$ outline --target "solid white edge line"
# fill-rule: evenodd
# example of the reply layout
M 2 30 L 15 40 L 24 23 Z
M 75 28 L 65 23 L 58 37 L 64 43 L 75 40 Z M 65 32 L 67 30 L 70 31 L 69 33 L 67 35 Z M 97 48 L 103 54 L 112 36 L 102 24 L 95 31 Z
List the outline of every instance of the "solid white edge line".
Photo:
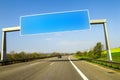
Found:
M 83 79 L 84 80 L 90 80 L 79 70 L 81 69 L 77 68 L 77 66 L 72 62 L 70 58 L 68 58 L 73 67 L 74 67 L 79 74 Z

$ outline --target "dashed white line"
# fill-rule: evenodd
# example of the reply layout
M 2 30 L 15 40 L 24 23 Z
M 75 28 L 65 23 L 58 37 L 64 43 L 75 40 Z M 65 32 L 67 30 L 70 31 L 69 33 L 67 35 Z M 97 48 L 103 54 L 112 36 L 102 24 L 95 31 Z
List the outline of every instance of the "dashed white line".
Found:
M 68 58 L 69 60 L 72 65 L 76 70 L 83 79 L 84 80 L 89 80 L 80 70 L 71 60 L 69 56 Z
M 36 65 L 41 63 L 39 62 L 34 63 L 28 64 L 31 66 Z
M 49 65 L 53 65 L 55 63 L 53 62 Z

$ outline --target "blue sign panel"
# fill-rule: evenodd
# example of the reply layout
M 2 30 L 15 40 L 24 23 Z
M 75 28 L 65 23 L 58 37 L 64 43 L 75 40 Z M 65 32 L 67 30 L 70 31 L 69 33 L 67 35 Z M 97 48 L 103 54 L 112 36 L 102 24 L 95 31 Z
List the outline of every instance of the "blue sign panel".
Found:
M 22 16 L 21 19 L 21 24 L 20 22 L 21 30 L 21 35 L 31 34 L 46 33 L 54 32 L 67 31 L 78 30 L 89 29 L 90 27 L 89 18 L 88 11 L 86 10 L 82 11 L 73 11 L 61 12 L 51 13 L 41 14 L 26 16 Z

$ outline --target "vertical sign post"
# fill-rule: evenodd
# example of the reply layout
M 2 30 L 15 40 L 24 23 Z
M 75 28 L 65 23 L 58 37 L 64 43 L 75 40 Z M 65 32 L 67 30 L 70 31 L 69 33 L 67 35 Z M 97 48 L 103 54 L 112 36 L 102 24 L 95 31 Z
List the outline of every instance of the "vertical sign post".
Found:
M 103 23 L 104 30 L 105 40 L 107 53 L 108 61 L 112 61 L 112 58 L 110 48 L 109 42 L 107 29 L 106 25 L 106 21 L 105 23 Z
M 6 61 L 6 50 L 7 52 L 6 47 L 6 32 L 2 31 L 2 46 L 1 55 L 1 59 L 2 61 Z
M 1 49 L 2 47 L 1 52 L 1 61 L 5 62 L 6 60 L 7 47 L 5 46 L 7 46 L 6 37 L 7 39 L 6 34 L 7 32 L 20 31 L 20 27 L 11 27 L 9 28 L 3 28 L 2 31 L 2 44 Z
M 109 44 L 108 34 L 106 24 L 106 19 L 102 19 L 104 20 L 91 20 L 90 23 L 91 25 L 98 24 L 102 24 L 103 26 L 105 39 L 106 48 L 107 56 L 108 61 L 112 61 L 112 57 Z

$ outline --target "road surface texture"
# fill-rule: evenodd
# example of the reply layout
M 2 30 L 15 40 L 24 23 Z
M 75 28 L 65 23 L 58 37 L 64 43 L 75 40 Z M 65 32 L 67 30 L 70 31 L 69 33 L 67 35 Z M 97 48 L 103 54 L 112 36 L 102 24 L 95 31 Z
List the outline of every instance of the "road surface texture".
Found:
M 5 66 L 0 66 L 0 80 L 120 80 L 120 72 L 118 72 L 108 69 L 102 67 L 95 64 L 90 63 L 85 61 L 79 61 L 75 59 L 72 60 L 72 59 L 67 56 L 65 56 L 61 58 L 63 59 L 58 59 L 57 57 L 53 58 L 43 59 L 27 62 L 23 63 L 19 63 Z

